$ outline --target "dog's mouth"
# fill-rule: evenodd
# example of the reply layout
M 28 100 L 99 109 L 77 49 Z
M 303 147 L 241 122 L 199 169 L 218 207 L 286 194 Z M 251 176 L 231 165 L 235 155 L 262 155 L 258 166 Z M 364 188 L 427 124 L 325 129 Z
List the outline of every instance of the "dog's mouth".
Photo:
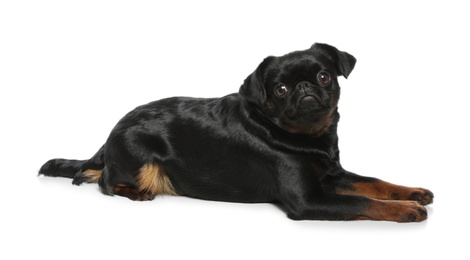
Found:
M 291 120 L 297 120 L 302 118 L 307 119 L 312 117 L 316 117 L 321 114 L 330 110 L 330 108 L 325 101 L 320 98 L 319 96 L 310 94 L 302 97 L 293 105 L 285 111 L 285 115 Z
M 297 111 L 300 112 L 307 114 L 311 113 L 320 112 L 328 109 L 328 106 L 326 106 L 325 102 L 322 98 L 317 95 L 313 94 L 308 94 L 301 98 L 300 98 L 298 103 L 297 104 Z
M 304 105 L 311 106 L 309 105 L 321 104 L 322 102 L 322 101 L 319 97 L 315 95 L 309 95 L 311 94 L 307 95 L 306 95 L 300 99 L 298 106 Z

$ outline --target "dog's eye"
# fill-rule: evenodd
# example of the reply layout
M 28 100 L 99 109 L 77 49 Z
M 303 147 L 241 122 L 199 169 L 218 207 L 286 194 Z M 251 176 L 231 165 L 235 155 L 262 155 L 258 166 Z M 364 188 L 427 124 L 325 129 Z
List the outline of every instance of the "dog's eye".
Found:
M 288 91 L 287 87 L 285 85 L 281 85 L 277 87 L 276 87 L 274 92 L 277 97 L 282 97 L 286 95 Z
M 317 78 L 318 82 L 322 85 L 328 85 L 330 83 L 331 79 L 331 77 L 329 73 L 325 72 L 320 72 L 319 74 L 318 72 Z

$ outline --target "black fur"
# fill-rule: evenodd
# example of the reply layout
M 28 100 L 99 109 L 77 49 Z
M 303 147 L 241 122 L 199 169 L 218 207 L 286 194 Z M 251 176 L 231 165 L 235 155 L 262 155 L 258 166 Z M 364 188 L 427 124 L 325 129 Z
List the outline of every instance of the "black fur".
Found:
M 40 174 L 73 178 L 74 185 L 87 181 L 83 172 L 88 169 L 103 170 L 99 184 L 104 193 L 112 194 L 112 188 L 121 185 L 137 187 L 136 177 L 144 164 L 156 164 L 167 174 L 177 194 L 201 199 L 223 201 L 252 203 L 259 202 L 270 202 L 282 204 L 291 219 L 326 219 L 330 220 L 367 219 L 382 219 L 399 221 L 403 219 L 378 217 L 374 207 L 375 200 L 359 194 L 345 194 L 341 191 L 355 192 L 354 183 L 376 183 L 377 179 L 362 177 L 346 171 L 341 167 L 338 148 L 337 125 L 339 118 L 337 107 L 340 91 L 337 76 L 349 77 L 357 60 L 351 55 L 327 44 L 314 44 L 311 48 L 277 57 L 271 56 L 265 59 L 253 73 L 246 78 L 238 93 L 219 98 L 207 99 L 176 97 L 156 101 L 136 108 L 118 122 L 105 144 L 91 160 L 83 161 L 56 159 L 48 162 L 40 169 Z M 326 84 L 320 82 L 321 73 L 325 73 L 323 80 L 328 76 L 332 79 Z M 283 96 L 280 88 L 285 88 L 287 92 Z M 404 221 L 414 221 L 412 217 Z

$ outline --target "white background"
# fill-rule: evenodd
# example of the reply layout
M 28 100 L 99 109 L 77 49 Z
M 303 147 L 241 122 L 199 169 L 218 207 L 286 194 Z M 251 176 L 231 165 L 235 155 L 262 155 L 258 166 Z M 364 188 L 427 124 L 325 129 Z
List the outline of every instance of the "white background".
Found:
M 432 259 L 468 259 L 468 171 L 469 149 L 468 105 L 469 71 L 468 3 L 452 1 L 238 1 L 109 1 L 17 1 L 0 2 L 0 60 L 1 172 L 0 259 L 130 259 L 283 259 L 346 258 L 351 259 L 407 259 L 437 257 Z M 91 157 L 104 142 L 112 127 L 126 112 L 143 103 L 171 96 L 217 97 L 237 91 L 245 77 L 254 70 L 264 57 L 307 48 L 314 42 L 328 43 L 354 55 L 359 60 L 348 80 L 342 79 L 341 118 L 339 129 L 342 163 L 345 169 L 405 185 L 427 187 L 435 193 L 435 203 L 428 207 L 429 219 L 422 223 L 404 224 L 368 221 L 337 222 L 289 220 L 278 207 L 268 204 L 251 205 L 203 201 L 179 197 L 160 197 L 151 202 L 134 202 L 124 198 L 101 195 L 96 185 L 72 186 L 70 179 L 36 177 L 37 171 L 44 162 L 54 157 L 85 159 Z

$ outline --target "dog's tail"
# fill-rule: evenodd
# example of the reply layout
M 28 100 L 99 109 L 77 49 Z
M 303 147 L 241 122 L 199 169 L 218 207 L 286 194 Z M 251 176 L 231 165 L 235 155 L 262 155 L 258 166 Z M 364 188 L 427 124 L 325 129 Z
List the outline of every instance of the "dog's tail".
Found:
M 41 167 L 39 171 L 39 175 L 43 174 L 42 175 L 54 177 L 60 177 L 73 178 L 73 184 L 78 185 L 84 182 L 97 183 L 103 172 L 104 166 L 104 145 L 99 150 L 91 159 L 87 160 L 78 160 L 56 159 L 52 159 L 47 162 Z

